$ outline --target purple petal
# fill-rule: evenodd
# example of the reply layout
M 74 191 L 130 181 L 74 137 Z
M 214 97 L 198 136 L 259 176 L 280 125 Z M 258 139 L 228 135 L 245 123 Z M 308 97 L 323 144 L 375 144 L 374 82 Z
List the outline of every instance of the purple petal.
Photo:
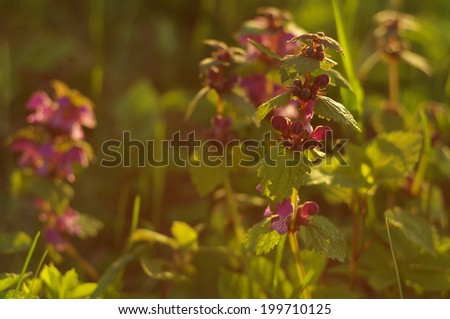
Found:
M 269 228 L 271 230 L 275 230 L 281 235 L 286 234 L 288 230 L 288 226 L 287 223 L 289 222 L 289 218 L 287 217 L 281 217 L 273 221 Z
M 263 190 L 263 188 L 261 184 L 259 184 L 256 186 L 256 190 L 259 192 L 262 192 Z
M 331 128 L 330 128 L 326 126 L 317 126 L 314 130 L 311 135 L 311 138 L 317 141 L 321 141 L 325 139 L 327 135 L 331 133 L 332 132 Z
M 305 219 L 310 216 L 316 215 L 319 211 L 319 206 L 316 202 L 310 201 L 306 201 L 301 207 L 301 216 L 304 220 Z
M 293 213 L 294 208 L 290 200 L 290 198 L 285 198 L 283 201 L 283 202 L 276 204 L 276 214 L 277 214 L 282 217 L 288 217 L 292 215 Z
M 270 217 L 272 214 L 272 210 L 271 212 L 270 206 L 267 206 L 264 212 L 264 215 L 262 216 L 266 217 Z

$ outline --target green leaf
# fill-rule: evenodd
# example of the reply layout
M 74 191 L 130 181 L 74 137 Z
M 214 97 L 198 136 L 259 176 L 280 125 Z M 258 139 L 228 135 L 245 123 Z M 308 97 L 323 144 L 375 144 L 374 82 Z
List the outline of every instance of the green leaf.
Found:
M 246 232 L 243 244 L 245 251 L 253 254 L 258 255 L 266 254 L 272 250 L 273 248 L 277 246 L 282 236 L 276 232 L 269 229 L 270 220 L 267 219 L 263 221 L 256 224 L 252 227 Z
M 333 60 L 329 58 L 325 58 L 324 60 L 320 61 L 320 69 L 324 71 L 328 71 L 332 69 L 332 68 L 338 64 L 338 63 Z
M 144 242 L 154 244 L 152 243 L 157 243 L 169 246 L 175 249 L 178 248 L 178 244 L 176 240 L 160 233 L 147 229 L 138 229 L 132 234 L 130 239 L 131 243 L 135 243 Z
M 191 176 L 192 181 L 198 192 L 200 196 L 204 196 L 211 192 L 219 185 L 223 183 L 224 179 L 228 174 L 230 170 L 230 167 L 227 167 L 227 160 L 225 156 L 218 158 L 217 156 L 214 160 L 219 160 L 220 162 L 218 166 L 210 166 L 205 164 L 201 159 L 199 152 L 194 152 L 191 157 L 189 169 Z
M 286 149 L 281 144 L 279 145 L 270 147 L 269 151 L 261 162 L 258 172 L 258 177 L 262 178 L 260 184 L 262 188 L 262 194 L 276 202 L 280 202 L 291 195 L 293 188 L 297 189 L 306 183 L 307 179 L 307 174 L 311 173 L 311 164 L 303 153 L 298 151 L 294 152 Z
M 433 255 L 435 255 L 435 250 L 433 240 L 433 233 L 431 225 L 427 221 L 421 217 L 400 209 L 399 207 L 395 207 L 394 209 L 390 209 L 385 212 L 385 215 L 391 225 L 400 229 L 404 236 L 412 242 L 418 245 Z
M 289 103 L 291 97 L 290 92 L 286 92 L 274 97 L 268 101 L 262 104 L 258 107 L 256 111 L 256 115 L 257 121 L 261 122 L 273 108 L 282 107 Z
M 417 133 L 413 132 L 395 131 L 395 132 L 380 134 L 366 147 L 366 155 L 372 163 L 374 177 L 376 182 L 380 182 L 384 180 L 399 179 L 406 177 L 412 169 L 413 169 L 419 158 L 421 146 L 421 136 Z
M 276 53 L 270 50 L 270 49 L 263 45 L 259 43 L 252 40 L 253 39 L 248 39 L 249 44 L 250 43 L 259 50 L 269 56 L 277 60 L 282 60 L 282 57 L 280 56 Z
M 415 68 L 418 69 L 426 74 L 426 75 L 431 76 L 432 72 L 432 69 L 425 58 L 408 50 L 402 50 L 400 54 L 400 57 L 406 62 Z
M 201 98 L 203 98 L 209 91 L 210 90 L 209 86 L 205 86 L 199 91 L 197 93 L 188 105 L 186 109 L 185 118 L 185 120 L 188 120 L 194 111 L 197 105 Z
M 112 283 L 113 283 L 115 279 L 119 274 L 126 266 L 128 263 L 134 259 L 146 249 L 146 246 L 141 246 L 130 252 L 122 256 L 113 263 L 107 269 L 100 278 L 98 282 L 98 285 L 93 293 L 92 292 L 91 298 L 98 298 L 103 291 Z
M 345 261 L 346 251 L 346 247 L 344 239 L 341 233 L 335 225 L 326 218 L 322 216 L 313 216 L 310 220 L 309 224 L 300 228 L 299 235 L 306 249 L 312 250 L 325 255 L 329 258 L 337 260 L 341 262 Z
M 357 131 L 361 131 L 351 113 L 341 104 L 326 96 L 319 96 L 319 98 L 314 106 L 314 110 L 317 115 L 324 118 L 348 125 L 349 125 Z
M 31 237 L 23 232 L 19 231 L 19 232 L 0 233 L 0 253 L 13 253 L 26 250 L 30 248 L 31 242 Z
M 8 273 L 4 273 L 0 275 L 0 292 L 1 292 L 11 287 L 16 284 L 19 280 L 19 276 L 20 277 L 18 274 Z
M 320 61 L 302 54 L 297 55 L 289 55 L 283 58 L 280 67 L 280 71 L 281 81 L 284 82 L 288 80 L 296 77 L 299 75 L 303 75 L 314 71 L 320 68 Z
M 91 296 L 94 291 L 95 291 L 97 287 L 97 283 L 81 283 L 67 293 L 67 298 L 77 299 L 84 298 Z
M 174 221 L 171 228 L 171 232 L 178 244 L 181 249 L 192 250 L 198 250 L 198 235 L 196 231 L 192 227 L 186 223 L 179 221 Z

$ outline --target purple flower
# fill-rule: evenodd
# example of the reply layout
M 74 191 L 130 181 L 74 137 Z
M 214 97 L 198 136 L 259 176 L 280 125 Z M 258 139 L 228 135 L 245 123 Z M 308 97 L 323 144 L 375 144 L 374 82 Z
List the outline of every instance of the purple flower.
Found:
M 13 152 L 21 153 L 18 162 L 20 166 L 33 169 L 35 174 L 40 176 L 56 178 L 64 178 L 71 182 L 75 181 L 75 176 L 73 172 L 73 168 L 76 164 L 85 167 L 89 164 L 89 153 L 83 147 L 70 143 L 58 144 L 53 141 L 40 144 L 26 137 L 20 137 L 12 143 L 11 148 Z
M 301 113 L 301 116 L 299 120 L 292 121 L 286 117 L 278 115 L 273 116 L 271 120 L 273 128 L 279 132 L 285 146 L 294 150 L 298 150 L 302 151 L 306 149 L 313 148 L 319 145 L 319 142 L 323 141 L 332 130 L 326 126 L 318 126 L 313 130 L 310 122 L 312 115 L 312 105 L 311 109 Z
M 232 127 L 233 121 L 231 117 L 224 117 L 219 114 L 214 117 L 211 122 L 212 126 L 213 127 L 204 132 L 205 139 L 216 140 L 224 144 L 226 144 L 234 138 L 234 136 L 231 131 Z
M 54 102 L 45 92 L 39 91 L 32 95 L 27 104 L 27 109 L 35 111 L 26 118 L 30 124 L 36 124 L 44 126 L 54 135 L 67 135 L 74 140 L 80 140 L 84 138 L 82 127 L 93 128 L 96 124 L 95 115 L 92 108 L 92 102 L 77 91 L 69 89 L 63 82 L 54 81 L 53 86 L 57 96 Z
M 58 214 L 54 211 L 49 202 L 39 198 L 35 202 L 36 207 L 40 210 L 39 220 L 45 224 L 44 236 L 47 242 L 55 247 L 59 251 L 64 251 L 67 244 L 66 236 L 81 236 L 82 232 L 82 227 L 80 223 L 80 213 L 69 206 L 64 210 L 62 214 Z
M 264 217 L 273 217 L 271 222 L 270 229 L 275 230 L 281 235 L 288 233 L 288 226 L 289 222 L 294 210 L 294 208 L 289 198 L 285 198 L 281 203 L 276 204 L 275 212 L 272 212 L 269 205 L 265 210 Z
M 281 93 L 286 90 L 281 86 L 267 80 L 265 74 L 258 73 L 243 77 L 242 78 L 239 84 L 246 92 L 249 99 L 254 105 L 258 106 L 273 97 Z
M 55 103 L 57 106 L 48 124 L 49 127 L 52 132 L 58 134 L 68 134 L 72 140 L 80 140 L 84 138 L 84 134 L 81 126 L 92 128 L 96 125 L 95 117 L 90 106 L 86 105 L 76 106 L 68 97 L 64 96 L 56 100 Z
M 27 117 L 27 121 L 31 124 L 48 124 L 54 112 L 53 107 L 53 102 L 50 98 L 44 91 L 39 91 L 34 93 L 28 101 L 27 105 L 27 109 L 35 111 Z

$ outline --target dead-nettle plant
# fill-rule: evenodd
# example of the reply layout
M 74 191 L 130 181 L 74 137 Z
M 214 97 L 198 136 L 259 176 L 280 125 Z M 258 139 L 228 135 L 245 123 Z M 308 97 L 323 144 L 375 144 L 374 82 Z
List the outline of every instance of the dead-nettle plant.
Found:
M 71 243 L 70 237 L 80 237 L 95 236 L 101 224 L 95 219 L 79 212 L 70 206 L 70 201 L 74 194 L 74 190 L 71 185 L 75 180 L 76 170 L 82 167 L 87 167 L 93 156 L 92 148 L 89 143 L 84 140 L 84 132 L 83 127 L 92 128 L 96 126 L 96 121 L 92 102 L 77 91 L 70 88 L 60 81 L 54 81 L 52 85 L 54 92 L 54 98 L 50 97 L 46 92 L 40 91 L 33 93 L 27 104 L 27 109 L 32 112 L 27 118 L 28 126 L 15 133 L 11 138 L 11 151 L 19 154 L 17 161 L 20 168 L 14 172 L 15 188 L 18 194 L 27 194 L 35 197 L 35 205 L 39 212 L 38 218 L 43 224 L 43 236 L 55 257 L 60 252 L 65 252 L 74 258 L 86 272 L 93 278 L 97 277 L 97 272 L 91 265 L 80 256 L 75 248 Z
M 358 125 L 350 112 L 342 104 L 325 95 L 328 85 L 350 88 L 344 77 L 332 67 L 338 64 L 329 57 L 327 50 L 332 50 L 344 54 L 338 42 L 322 33 L 288 32 L 289 19 L 279 11 L 265 8 L 259 17 L 245 24 L 253 28 L 250 34 L 239 33 L 241 41 L 245 39 L 246 50 L 229 46 L 222 42 L 210 40 L 205 42 L 212 48 L 212 55 L 200 63 L 201 74 L 205 84 L 188 107 L 186 115 L 190 116 L 201 98 L 207 96 L 216 103 L 216 115 L 212 121 L 212 127 L 206 135 L 226 143 L 231 137 L 233 123 L 230 117 L 224 114 L 228 109 L 233 115 L 240 111 L 248 115 L 249 102 L 257 107 L 251 125 L 264 126 L 265 119 L 269 118 L 272 127 L 279 136 L 278 142 L 260 162 L 258 172 L 261 181 L 257 188 L 269 203 L 263 214 L 264 219 L 252 227 L 245 233 L 230 184 L 229 169 L 222 167 L 211 168 L 200 165 L 191 169 L 192 180 L 201 195 L 206 195 L 222 183 L 227 195 L 229 209 L 237 238 L 244 245 L 244 251 L 252 255 L 263 255 L 277 247 L 273 285 L 276 290 L 286 238 L 288 238 L 295 266 L 298 286 L 294 295 L 310 297 L 308 285 L 312 277 L 311 273 L 306 273 L 300 255 L 300 247 L 323 254 L 332 259 L 344 261 L 346 253 L 345 241 L 336 226 L 325 217 L 319 215 L 319 204 L 299 197 L 299 189 L 306 184 L 316 161 L 325 157 L 327 153 L 318 146 L 332 132 L 331 128 L 321 125 L 314 127 L 311 121 L 314 115 L 346 125 L 360 133 Z M 284 165 L 292 155 L 303 158 L 294 166 Z M 198 153 L 191 156 L 199 158 Z

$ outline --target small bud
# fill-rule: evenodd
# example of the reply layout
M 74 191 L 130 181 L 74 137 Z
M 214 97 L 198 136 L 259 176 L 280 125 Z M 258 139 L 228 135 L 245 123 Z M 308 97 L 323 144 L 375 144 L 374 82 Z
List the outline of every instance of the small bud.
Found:
M 304 126 L 302 122 L 297 120 L 298 121 L 293 122 L 291 126 L 290 132 L 293 134 L 297 135 L 301 135 L 302 134 L 304 130 Z
M 298 97 L 302 100 L 309 100 L 311 97 L 311 93 L 310 89 L 306 88 L 302 88 L 300 91 L 300 93 Z
M 272 117 L 271 121 L 273 128 L 279 132 L 283 135 L 287 135 L 289 131 L 289 128 L 291 124 L 290 120 L 288 118 L 281 116 L 277 115 Z
M 323 74 L 319 75 L 314 79 L 313 86 L 316 88 L 323 88 L 329 85 L 330 81 L 330 77 L 326 74 Z
M 325 35 L 324 32 L 317 32 L 316 35 L 320 37 L 323 37 Z

